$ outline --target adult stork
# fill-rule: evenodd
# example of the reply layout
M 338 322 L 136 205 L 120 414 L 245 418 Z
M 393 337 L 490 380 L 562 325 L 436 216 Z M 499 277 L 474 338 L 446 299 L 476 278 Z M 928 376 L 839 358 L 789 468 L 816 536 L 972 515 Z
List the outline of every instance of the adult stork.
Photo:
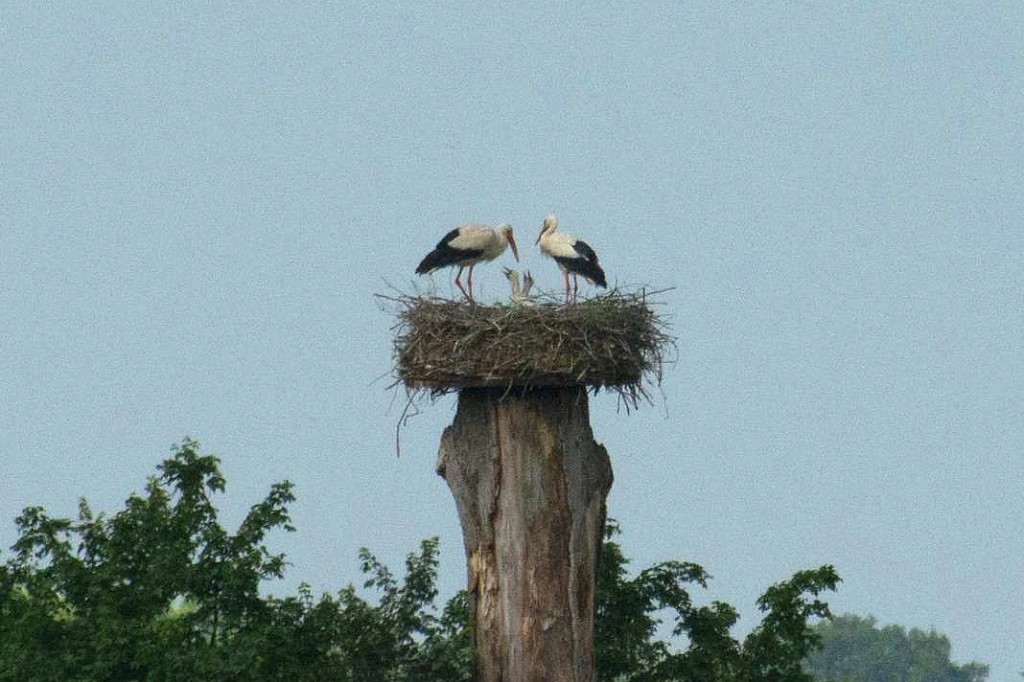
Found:
M 492 261 L 502 254 L 510 245 L 515 259 L 519 260 L 518 251 L 511 224 L 503 224 L 495 228 L 480 224 L 466 224 L 452 230 L 441 239 L 435 248 L 424 258 L 416 269 L 416 274 L 426 274 L 443 267 L 459 266 L 454 282 L 470 303 L 474 302 L 472 291 L 472 279 L 473 269 L 476 264 L 483 261 Z M 462 285 L 460 278 L 463 270 L 469 267 L 468 280 L 468 292 Z
M 572 298 L 575 299 L 578 288 L 578 276 L 582 276 L 593 284 L 607 289 L 605 274 L 599 264 L 597 255 L 588 244 L 570 235 L 558 231 L 558 219 L 553 215 L 549 215 L 544 219 L 542 229 L 535 244 L 539 244 L 542 252 L 554 259 L 563 273 L 565 280 L 566 301 L 570 296 L 569 274 L 573 276 Z

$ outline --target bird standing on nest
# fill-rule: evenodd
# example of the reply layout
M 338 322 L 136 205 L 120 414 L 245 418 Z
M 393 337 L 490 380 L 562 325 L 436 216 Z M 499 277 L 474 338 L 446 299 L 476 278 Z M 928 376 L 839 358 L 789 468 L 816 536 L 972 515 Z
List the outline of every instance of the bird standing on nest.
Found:
M 516 260 L 520 260 L 511 224 L 503 224 L 495 228 L 479 224 L 466 224 L 452 230 L 444 236 L 434 249 L 424 258 L 416 269 L 416 274 L 426 274 L 443 267 L 459 266 L 454 282 L 469 302 L 474 303 L 472 291 L 472 275 L 474 266 L 481 261 L 493 261 L 510 246 Z M 468 292 L 462 285 L 460 278 L 463 270 L 469 267 L 468 282 Z
M 510 300 L 514 305 L 531 306 L 537 305 L 529 298 L 529 292 L 533 285 L 534 281 L 528 270 L 524 275 L 522 288 L 520 285 L 519 273 L 515 270 L 506 267 L 502 269 L 504 274 L 509 281 L 511 290 Z
M 541 252 L 554 259 L 563 273 L 565 280 L 566 301 L 569 302 L 570 294 L 569 275 L 573 275 L 572 299 L 575 300 L 578 289 L 578 276 L 582 276 L 593 284 L 607 289 L 605 274 L 599 264 L 597 255 L 588 244 L 570 235 L 558 231 L 558 219 L 553 215 L 549 215 L 544 219 L 542 229 L 535 244 L 539 244 Z

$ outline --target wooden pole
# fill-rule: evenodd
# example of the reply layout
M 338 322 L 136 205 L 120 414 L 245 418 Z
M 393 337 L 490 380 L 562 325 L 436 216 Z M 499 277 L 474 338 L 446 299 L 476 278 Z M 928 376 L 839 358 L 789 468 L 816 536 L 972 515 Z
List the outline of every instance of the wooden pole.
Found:
M 532 389 L 524 395 L 494 388 L 469 388 L 460 390 L 457 414 L 442 436 L 437 469 L 450 487 L 458 508 L 466 553 L 478 682 L 591 682 L 595 679 L 593 642 L 595 578 L 606 514 L 605 501 L 613 479 L 609 457 L 604 447 L 594 441 L 589 422 L 588 397 L 584 387 Z

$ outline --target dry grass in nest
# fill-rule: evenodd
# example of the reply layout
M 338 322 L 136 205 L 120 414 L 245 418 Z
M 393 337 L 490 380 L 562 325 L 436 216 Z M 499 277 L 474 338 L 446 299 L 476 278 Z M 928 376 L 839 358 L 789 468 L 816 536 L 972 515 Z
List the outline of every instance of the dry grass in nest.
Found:
M 541 301 L 535 306 L 499 305 L 475 305 L 435 298 L 404 296 L 380 297 L 397 305 L 398 321 L 394 329 L 397 382 L 413 390 L 426 389 L 435 395 L 467 387 L 505 387 L 524 391 L 534 387 L 581 386 L 616 390 L 629 407 L 635 407 L 641 398 L 650 399 L 644 385 L 660 385 L 666 349 L 675 345 L 664 320 L 654 311 L 650 297 L 658 293 L 615 291 L 570 305 Z

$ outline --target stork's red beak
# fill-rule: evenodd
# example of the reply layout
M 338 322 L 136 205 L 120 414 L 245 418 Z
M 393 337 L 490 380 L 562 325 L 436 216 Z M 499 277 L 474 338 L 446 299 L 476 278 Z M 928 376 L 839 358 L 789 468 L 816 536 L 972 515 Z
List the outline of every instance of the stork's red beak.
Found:
M 544 234 L 547 228 L 547 225 L 543 225 L 541 230 L 536 240 L 535 241 L 535 245 L 537 245 Z
M 508 235 L 508 241 L 513 253 L 516 260 L 518 263 L 519 259 L 518 248 L 511 230 Z

